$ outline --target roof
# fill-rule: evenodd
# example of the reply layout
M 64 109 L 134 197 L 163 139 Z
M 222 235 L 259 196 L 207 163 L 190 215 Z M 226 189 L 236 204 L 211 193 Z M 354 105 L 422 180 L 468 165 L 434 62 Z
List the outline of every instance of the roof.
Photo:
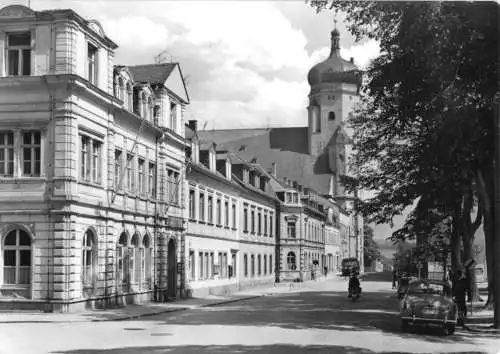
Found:
M 133 76 L 135 82 L 146 82 L 152 84 L 164 84 L 167 79 L 174 69 L 179 63 L 164 63 L 162 64 L 150 64 L 144 65 L 128 66 L 129 69 Z
M 217 141 L 218 145 L 223 147 L 235 153 L 244 160 L 249 161 L 255 158 L 257 163 L 268 171 L 272 169 L 272 164 L 276 163 L 277 177 L 286 177 L 312 189 L 321 194 L 328 195 L 331 173 L 328 168 L 328 159 L 320 156 L 319 158 L 308 154 L 307 141 L 307 127 L 292 127 L 290 128 L 252 129 L 232 130 L 200 131 L 198 133 L 200 140 Z M 276 188 L 279 181 L 271 182 Z

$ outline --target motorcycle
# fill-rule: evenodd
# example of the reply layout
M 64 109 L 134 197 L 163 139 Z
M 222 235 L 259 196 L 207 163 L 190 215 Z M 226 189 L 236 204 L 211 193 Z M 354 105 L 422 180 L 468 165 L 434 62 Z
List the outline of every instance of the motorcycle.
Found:
M 350 291 L 348 296 L 354 303 L 360 297 L 362 289 L 358 286 L 359 287 L 356 287 L 351 290 Z

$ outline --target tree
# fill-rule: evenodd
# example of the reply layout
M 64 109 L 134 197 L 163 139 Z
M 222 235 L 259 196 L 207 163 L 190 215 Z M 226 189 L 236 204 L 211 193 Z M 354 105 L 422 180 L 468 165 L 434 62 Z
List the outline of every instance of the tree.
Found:
M 374 239 L 373 229 L 368 225 L 364 223 L 364 239 L 363 243 L 364 251 L 364 263 L 365 267 L 371 267 L 373 263 L 378 260 L 382 259 L 382 256 L 380 252 L 380 247 Z
M 395 3 L 311 0 L 310 4 L 319 11 L 327 7 L 346 12 L 350 32 L 358 38 L 372 38 L 380 41 L 381 53 L 367 70 L 361 106 L 350 122 L 354 131 L 354 179 L 345 180 L 347 189 L 364 189 L 376 191 L 375 196 L 357 206 L 368 218 L 368 222 L 386 223 L 420 198 L 435 198 L 444 217 L 452 220 L 450 239 L 455 256 L 462 240 L 469 252 L 477 220 L 470 220 L 471 200 L 477 199 L 483 213 L 487 251 L 490 298 L 494 295 L 494 277 L 499 278 L 494 266 L 500 259 L 492 252 L 495 239 L 493 224 L 494 206 L 493 199 L 494 173 L 494 108 L 498 101 L 497 79 L 498 75 L 498 6 L 494 3 L 451 3 L 443 2 Z M 495 324 L 500 327 L 500 308 L 495 306 Z M 417 221 L 425 220 L 427 213 L 422 213 Z

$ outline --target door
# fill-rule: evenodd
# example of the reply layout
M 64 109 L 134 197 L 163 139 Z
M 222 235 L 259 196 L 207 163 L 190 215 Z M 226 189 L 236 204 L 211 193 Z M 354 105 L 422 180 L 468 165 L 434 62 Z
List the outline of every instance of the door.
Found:
M 176 250 L 175 241 L 171 238 L 168 243 L 168 252 L 167 256 L 168 262 L 167 287 L 168 298 L 176 297 L 177 291 L 177 267 Z

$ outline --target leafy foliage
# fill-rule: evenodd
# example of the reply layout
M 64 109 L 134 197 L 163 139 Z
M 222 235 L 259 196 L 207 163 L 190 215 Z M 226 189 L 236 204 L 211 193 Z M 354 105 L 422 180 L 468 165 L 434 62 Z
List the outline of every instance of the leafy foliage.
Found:
M 364 262 L 365 266 L 370 267 L 374 261 L 383 259 L 380 251 L 380 247 L 374 239 L 373 229 L 368 225 L 364 223 L 364 245 L 363 243 L 364 251 Z

